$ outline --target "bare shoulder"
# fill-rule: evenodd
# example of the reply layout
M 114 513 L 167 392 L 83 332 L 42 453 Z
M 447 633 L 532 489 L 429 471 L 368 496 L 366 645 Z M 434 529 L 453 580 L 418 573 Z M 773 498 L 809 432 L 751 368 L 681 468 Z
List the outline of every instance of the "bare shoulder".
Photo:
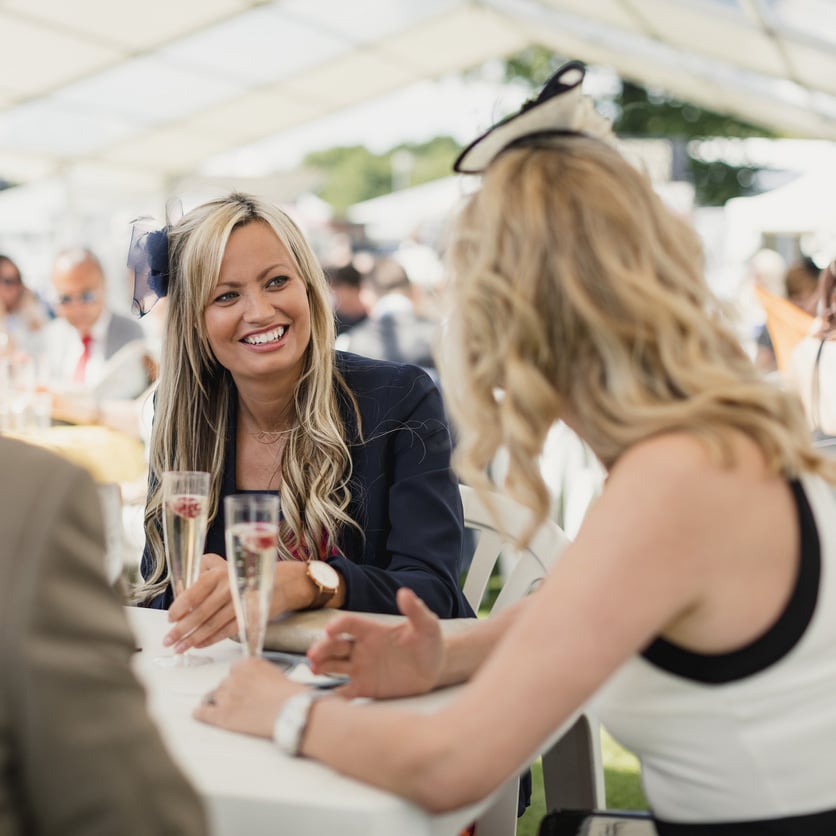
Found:
M 739 433 L 730 437 L 731 460 L 725 460 L 700 437 L 683 432 L 660 435 L 637 444 L 626 452 L 611 471 L 610 480 L 612 484 L 641 484 L 644 490 L 668 494 L 668 500 L 674 503 L 681 503 L 683 499 L 695 499 L 703 495 L 707 499 L 718 498 L 717 491 L 738 490 L 742 487 L 754 488 L 759 485 L 782 481 L 768 469 L 763 452 L 750 440 Z
M 785 479 L 769 470 L 763 453 L 752 441 L 741 435 L 732 439 L 731 461 L 723 461 L 700 437 L 678 433 L 658 436 L 636 445 L 623 455 L 610 472 L 604 492 L 591 510 L 586 522 L 595 523 L 598 532 L 587 530 L 597 541 L 601 531 L 647 559 L 652 556 L 668 570 L 708 571 L 710 565 L 728 560 L 739 562 L 746 555 L 754 555 L 772 539 L 784 541 L 794 528 L 794 507 L 790 489 Z
M 617 468 L 642 462 L 642 466 L 653 465 L 671 473 L 684 468 L 690 468 L 696 465 L 711 463 L 713 458 L 707 445 L 699 436 L 685 432 L 671 432 L 650 437 L 630 447 L 618 461 Z
M 700 438 L 680 433 L 657 437 L 632 448 L 613 469 L 594 516 L 590 512 L 591 538 L 601 544 L 604 531 L 635 573 L 646 579 L 651 577 L 686 604 L 668 620 L 664 635 L 698 651 L 722 652 L 748 641 L 778 616 L 793 581 L 797 563 L 798 520 L 792 492 L 786 479 L 770 470 L 759 447 L 742 435 L 732 439 L 732 461 L 722 462 Z M 752 577 L 760 579 L 756 589 L 752 585 Z

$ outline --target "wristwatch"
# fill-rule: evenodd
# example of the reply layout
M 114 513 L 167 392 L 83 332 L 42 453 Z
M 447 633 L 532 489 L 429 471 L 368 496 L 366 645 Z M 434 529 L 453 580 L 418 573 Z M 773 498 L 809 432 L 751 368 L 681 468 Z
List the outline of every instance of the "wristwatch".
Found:
M 310 608 L 320 608 L 325 606 L 338 592 L 340 581 L 340 574 L 326 562 L 321 560 L 309 560 L 307 564 L 306 575 L 318 589 L 318 594 Z
M 316 700 L 330 695 L 327 691 L 310 689 L 290 697 L 284 704 L 276 718 L 273 731 L 273 740 L 284 753 L 295 757 L 300 755 L 302 739 L 308 724 L 311 707 Z

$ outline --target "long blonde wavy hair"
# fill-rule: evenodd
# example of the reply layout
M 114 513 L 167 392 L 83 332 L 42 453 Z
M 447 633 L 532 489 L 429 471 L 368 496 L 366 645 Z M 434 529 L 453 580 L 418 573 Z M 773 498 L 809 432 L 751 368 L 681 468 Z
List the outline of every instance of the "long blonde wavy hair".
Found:
M 281 464 L 283 533 L 280 549 L 284 558 L 301 549 L 318 554 L 324 531 L 326 551 L 336 545 L 339 527 L 356 524 L 345 511 L 350 501 L 350 456 L 339 406 L 340 393 L 350 402 L 360 423 L 355 401 L 334 364 L 334 322 L 327 283 L 322 268 L 300 230 L 284 212 L 249 195 L 237 193 L 200 205 L 182 218 L 169 232 L 169 300 L 150 448 L 151 490 L 145 513 L 146 540 L 154 559 L 154 571 L 135 588 L 135 601 L 148 600 L 164 589 L 169 581 L 161 532 L 162 494 L 159 475 L 168 470 L 205 470 L 211 474 L 209 521 L 217 515 L 228 438 L 230 398 L 236 396 L 230 373 L 215 360 L 206 332 L 204 310 L 219 279 L 222 260 L 231 232 L 248 223 L 268 224 L 288 251 L 306 285 L 311 321 L 311 338 L 305 354 L 304 368 L 294 392 L 295 422 L 289 434 Z
M 486 471 L 501 445 L 508 449 L 508 492 L 535 510 L 538 521 L 546 518 L 550 499 L 537 462 L 547 433 L 566 404 L 582 426 L 583 436 L 607 469 L 632 445 L 664 431 L 685 431 L 702 437 L 723 463 L 731 463 L 732 433 L 745 432 L 762 448 L 773 471 L 792 477 L 807 469 L 836 479 L 836 465 L 815 453 L 799 399 L 764 380 L 740 346 L 727 315 L 702 278 L 702 246 L 690 226 L 665 207 L 645 176 L 615 149 L 597 140 L 567 135 L 501 153 L 486 170 L 481 187 L 463 207 L 451 236 L 448 254 L 452 277 L 452 311 L 438 358 L 447 401 L 460 438 L 454 462 L 465 481 L 488 489 Z

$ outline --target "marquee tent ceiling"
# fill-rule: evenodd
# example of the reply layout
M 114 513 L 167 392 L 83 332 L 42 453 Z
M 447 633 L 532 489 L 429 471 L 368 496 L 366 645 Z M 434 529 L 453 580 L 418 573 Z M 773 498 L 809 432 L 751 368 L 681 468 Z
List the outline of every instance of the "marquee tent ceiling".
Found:
M 560 54 L 612 67 L 623 77 L 657 86 L 678 97 L 752 120 L 794 136 L 836 139 L 836 3 L 827 0 L 408 0 L 0 0 L 0 179 L 21 183 L 89 164 L 163 178 L 194 174 L 211 159 L 421 80 L 463 70 L 537 42 Z

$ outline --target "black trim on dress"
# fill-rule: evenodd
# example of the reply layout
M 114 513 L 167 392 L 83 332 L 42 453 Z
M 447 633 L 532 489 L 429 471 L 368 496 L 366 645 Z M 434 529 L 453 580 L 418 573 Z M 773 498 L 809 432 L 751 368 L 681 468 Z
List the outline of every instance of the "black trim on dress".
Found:
M 691 680 L 708 684 L 722 684 L 744 679 L 767 669 L 789 653 L 802 638 L 814 614 L 818 598 L 821 573 L 821 554 L 819 538 L 814 516 L 800 481 L 791 479 L 790 486 L 797 506 L 800 534 L 800 555 L 799 570 L 793 591 L 785 609 L 773 624 L 762 635 L 745 646 L 730 652 L 715 654 L 704 654 L 688 650 L 663 638 L 655 639 L 640 655 L 650 663 L 669 673 Z

